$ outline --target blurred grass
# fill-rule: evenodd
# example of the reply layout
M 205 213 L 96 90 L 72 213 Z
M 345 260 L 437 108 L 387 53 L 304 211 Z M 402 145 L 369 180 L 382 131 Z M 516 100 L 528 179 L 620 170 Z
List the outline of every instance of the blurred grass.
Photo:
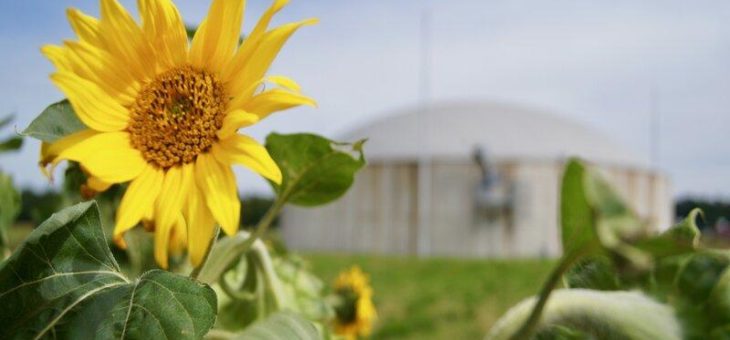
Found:
M 8 242 L 10 249 L 14 249 L 22 243 L 33 230 L 33 225 L 29 223 L 19 223 L 15 225 L 8 229 Z
M 372 335 L 372 339 L 481 339 L 497 319 L 510 307 L 524 298 L 536 293 L 554 264 L 554 260 L 512 260 L 464 259 L 393 257 L 317 253 L 303 255 L 311 264 L 312 271 L 330 284 L 340 271 L 356 264 L 370 274 L 379 320 Z

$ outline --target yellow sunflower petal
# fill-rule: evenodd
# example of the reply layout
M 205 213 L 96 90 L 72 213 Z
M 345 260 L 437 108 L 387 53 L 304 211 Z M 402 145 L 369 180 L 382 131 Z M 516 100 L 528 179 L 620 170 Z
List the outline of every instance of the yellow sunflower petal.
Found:
M 79 38 L 79 40 L 93 45 L 99 47 L 104 47 L 99 36 L 99 24 L 97 19 L 86 14 L 74 8 L 67 9 L 67 16 L 72 28 Z
M 218 161 L 224 164 L 240 164 L 265 177 L 280 185 L 282 178 L 282 173 L 278 166 L 269 154 L 265 147 L 253 139 L 246 136 L 236 134 L 213 145 L 211 151 Z
M 156 202 L 155 214 L 154 256 L 158 264 L 163 268 L 167 268 L 170 237 L 170 233 L 182 211 L 184 199 L 189 192 L 193 178 L 192 174 L 193 168 L 193 164 L 188 164 L 181 166 L 176 166 L 171 168 L 166 171 L 160 193 Z
M 54 45 L 46 45 L 41 48 L 42 54 L 55 66 L 58 71 L 71 71 L 72 67 L 70 61 L 68 60 L 67 53 L 66 49 L 60 46 Z
M 255 48 L 255 52 L 251 54 L 243 67 L 231 76 L 229 87 L 229 93 L 233 93 L 237 94 L 236 96 L 250 97 L 253 92 L 248 92 L 251 84 L 255 83 L 264 76 L 274 59 L 290 36 L 302 26 L 315 24 L 319 21 L 316 19 L 307 19 L 302 21 L 283 25 L 264 34 L 260 41 Z
M 271 20 L 275 14 L 281 10 L 290 0 L 275 0 L 259 20 L 251 33 L 245 38 L 243 43 L 230 63 L 224 67 L 222 75 L 224 82 L 231 80 L 246 65 L 264 33 L 267 30 Z
M 224 118 L 222 127 L 217 133 L 218 139 L 225 139 L 235 134 L 238 129 L 252 125 L 259 121 L 259 117 L 257 115 L 240 110 L 234 110 L 226 115 Z
M 94 197 L 98 194 L 107 190 L 114 184 L 112 183 L 108 183 L 101 180 L 100 179 L 90 175 L 88 177 L 85 183 L 81 185 L 80 190 L 81 194 L 84 199 L 90 199 Z
M 126 68 L 115 61 L 114 57 L 104 50 L 95 47 L 86 43 L 70 42 L 66 42 L 65 45 L 68 52 L 67 57 L 77 75 L 96 84 L 103 90 L 123 106 L 127 106 L 133 103 L 140 88 L 140 84 L 128 72 Z
M 186 221 L 183 214 L 179 214 L 174 225 L 170 232 L 169 253 L 179 257 L 187 247 L 188 240 L 188 236 L 187 232 L 188 228 Z
M 93 176 L 88 176 L 85 183 L 81 185 L 81 191 L 83 195 L 89 198 L 93 197 L 97 194 L 101 192 L 107 191 L 115 183 L 109 183 L 105 182 L 100 179 Z
M 127 127 L 128 117 L 127 109 L 113 99 L 107 94 L 97 85 L 72 73 L 62 72 L 51 75 L 51 79 L 54 83 L 67 97 L 80 120 L 87 126 L 95 130 L 107 132 L 124 130 Z
M 154 204 L 160 192 L 164 178 L 164 171 L 148 165 L 140 174 L 128 187 L 122 199 L 116 214 L 116 222 L 113 234 L 114 241 L 119 243 L 125 232 L 132 228 L 145 216 L 145 212 L 149 210 Z
M 156 54 L 158 58 L 158 65 L 165 69 L 167 69 L 184 63 L 187 57 L 187 50 L 188 40 L 184 24 L 180 15 L 174 4 L 169 0 L 138 0 L 138 5 L 142 19 L 144 32 L 150 42 L 155 48 Z
M 87 178 L 87 180 L 86 185 L 93 190 L 100 192 L 106 191 L 106 190 L 114 184 L 105 182 L 98 178 L 92 176 Z
M 154 60 L 151 46 L 149 42 L 145 37 L 142 30 L 136 23 L 132 17 L 121 5 L 117 0 L 101 0 L 101 19 L 99 23 L 99 36 L 103 38 L 110 53 L 118 58 L 129 70 L 138 79 L 146 79 L 154 75 L 155 69 L 155 62 L 149 62 Z
M 205 19 L 198 29 L 193 39 L 190 54 L 190 60 L 193 65 L 216 72 L 220 71 L 223 65 L 231 59 L 238 44 L 241 29 L 244 5 L 244 0 L 214 0 Z
M 305 105 L 313 107 L 317 106 L 316 101 L 309 97 L 293 92 L 281 89 L 272 89 L 256 95 L 251 98 L 245 103 L 241 104 L 241 108 L 245 111 L 256 114 L 261 119 L 267 117 L 271 113 L 284 110 L 298 106 Z M 232 106 L 235 102 L 235 100 L 231 104 Z
M 41 142 L 39 161 L 38 164 L 43 175 L 49 179 L 52 179 L 52 170 L 47 169 L 47 164 L 50 163 L 55 156 L 49 156 L 48 150 L 51 144 L 47 142 Z
M 41 152 L 39 164 L 41 167 L 43 173 L 50 179 L 52 179 L 53 168 L 61 161 L 58 157 L 61 152 L 78 144 L 89 138 L 100 133 L 93 130 L 87 129 L 64 137 L 52 143 L 43 142 L 41 148 Z M 47 164 L 51 164 L 51 169 L 47 169 Z
M 262 16 L 257 23 L 250 35 L 252 37 L 258 37 L 264 34 L 268 28 L 268 26 L 273 16 L 289 3 L 289 0 L 275 0 L 272 4 Z
M 187 205 L 188 235 L 188 245 L 190 260 L 193 266 L 197 267 L 201 265 L 215 232 L 215 222 L 213 217 L 203 198 L 203 196 L 196 184 L 188 197 Z
M 278 75 L 273 75 L 266 77 L 265 81 L 275 84 L 289 90 L 297 93 L 301 92 L 301 86 L 297 82 L 290 78 L 284 76 Z
M 69 146 L 59 152 L 57 160 L 63 159 L 77 161 L 92 175 L 107 183 L 116 183 L 125 182 L 135 178 L 148 166 L 139 151 L 130 145 L 129 134 L 125 132 L 110 132 L 97 134 Z
M 240 217 L 240 203 L 237 191 L 237 187 L 234 174 L 229 166 L 219 163 L 211 154 L 202 154 L 198 156 L 195 165 L 195 175 L 197 184 L 203 194 L 207 206 L 210 210 L 213 216 L 226 234 L 232 235 L 238 230 Z

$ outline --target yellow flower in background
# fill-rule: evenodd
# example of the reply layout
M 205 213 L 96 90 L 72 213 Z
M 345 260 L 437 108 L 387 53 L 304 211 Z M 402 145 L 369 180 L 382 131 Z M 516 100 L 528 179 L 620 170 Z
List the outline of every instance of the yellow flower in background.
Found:
M 216 222 L 229 235 L 238 231 L 240 206 L 232 164 L 242 165 L 277 183 L 281 181 L 281 172 L 264 147 L 253 139 L 238 133 L 239 129 L 256 123 L 273 112 L 301 105 L 316 105 L 312 99 L 302 95 L 298 85 L 284 76 L 266 76 L 267 70 L 287 39 L 301 26 L 316 23 L 315 18 L 267 29 L 271 19 L 289 1 L 276 0 L 264 14 L 244 41 L 239 44 L 244 8 L 244 0 L 214 0 L 206 17 L 189 45 L 184 23 L 171 0 L 138 0 L 141 25 L 115 0 L 102 0 L 99 20 L 74 9 L 68 11 L 69 20 L 78 37 L 78 41 L 67 41 L 61 46 L 44 46 L 42 50 L 58 70 L 51 77 L 54 84 L 66 95 L 77 115 L 87 129 L 42 147 L 41 164 L 54 166 L 62 160 L 77 161 L 89 176 L 87 187 L 101 192 L 114 183 L 130 182 L 117 211 L 114 239 L 119 246 L 125 247 L 124 233 L 143 221 L 151 225 L 155 235 L 155 258 L 161 267 L 167 267 L 171 242 L 186 244 L 193 266 L 199 266 L 214 234 Z M 273 84 L 272 88 L 261 91 L 263 83 Z
M 345 337 L 347 339 L 355 339 L 361 336 L 366 338 L 371 332 L 372 326 L 377 317 L 375 307 L 372 301 L 372 290 L 368 277 L 359 267 L 355 266 L 348 270 L 340 273 L 334 284 L 335 294 L 338 298 L 339 302 L 335 308 L 336 316 L 334 322 L 335 333 Z

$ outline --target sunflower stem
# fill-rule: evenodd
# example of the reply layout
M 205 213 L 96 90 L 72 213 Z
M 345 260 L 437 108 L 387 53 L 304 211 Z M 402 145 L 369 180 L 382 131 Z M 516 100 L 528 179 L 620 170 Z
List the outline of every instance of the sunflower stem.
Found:
M 291 192 L 291 190 L 285 190 L 282 194 L 277 196 L 276 200 L 256 226 L 253 232 L 246 241 L 236 248 L 236 252 L 239 254 L 244 254 L 249 251 L 255 241 L 263 236 L 276 218 L 288 200 Z
M 226 271 L 228 267 L 232 265 L 240 256 L 249 252 L 254 244 L 254 242 L 262 237 L 278 215 L 288 200 L 291 193 L 291 189 L 287 189 L 278 196 L 273 204 L 256 226 L 254 231 L 244 240 L 239 244 L 232 247 L 218 258 L 213 261 L 207 261 L 209 255 L 213 248 L 213 244 L 208 249 L 208 253 L 206 253 L 206 260 L 202 265 L 194 269 L 190 276 L 203 282 L 208 283 L 212 283 L 220 279 L 217 274 L 211 274 L 211 272 L 222 273 Z M 201 273 L 206 273 L 200 278 Z
M 577 250 L 563 256 L 558 264 L 551 273 L 549 278 L 543 285 L 537 302 L 533 308 L 528 318 L 516 333 L 510 337 L 510 340 L 530 339 L 537 328 L 542 312 L 552 292 L 560 281 L 563 275 L 573 264 L 577 260 L 582 257 L 584 250 Z

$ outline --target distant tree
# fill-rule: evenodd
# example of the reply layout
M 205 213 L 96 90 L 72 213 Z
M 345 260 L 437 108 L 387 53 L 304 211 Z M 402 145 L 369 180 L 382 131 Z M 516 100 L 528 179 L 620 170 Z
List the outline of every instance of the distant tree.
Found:
M 249 229 L 255 227 L 258 223 L 261 220 L 273 203 L 273 199 L 269 197 L 253 195 L 249 195 L 241 198 L 242 203 L 241 216 L 241 220 L 240 224 L 243 229 Z M 278 218 L 273 222 L 272 227 L 276 227 L 278 224 Z
M 30 223 L 35 226 L 48 218 L 56 211 L 63 207 L 63 198 L 61 194 L 52 190 L 41 191 L 37 192 L 31 189 L 26 188 L 21 191 L 21 198 L 22 206 L 20 214 L 18 218 L 18 222 Z
M 54 190 L 37 191 L 29 188 L 24 188 L 21 193 L 22 208 L 17 222 L 29 223 L 33 225 L 38 225 L 64 206 L 64 195 Z M 261 219 L 274 202 L 270 197 L 257 196 L 242 196 L 241 226 L 244 228 L 250 228 L 255 226 Z M 274 226 L 279 222 L 275 219 Z

